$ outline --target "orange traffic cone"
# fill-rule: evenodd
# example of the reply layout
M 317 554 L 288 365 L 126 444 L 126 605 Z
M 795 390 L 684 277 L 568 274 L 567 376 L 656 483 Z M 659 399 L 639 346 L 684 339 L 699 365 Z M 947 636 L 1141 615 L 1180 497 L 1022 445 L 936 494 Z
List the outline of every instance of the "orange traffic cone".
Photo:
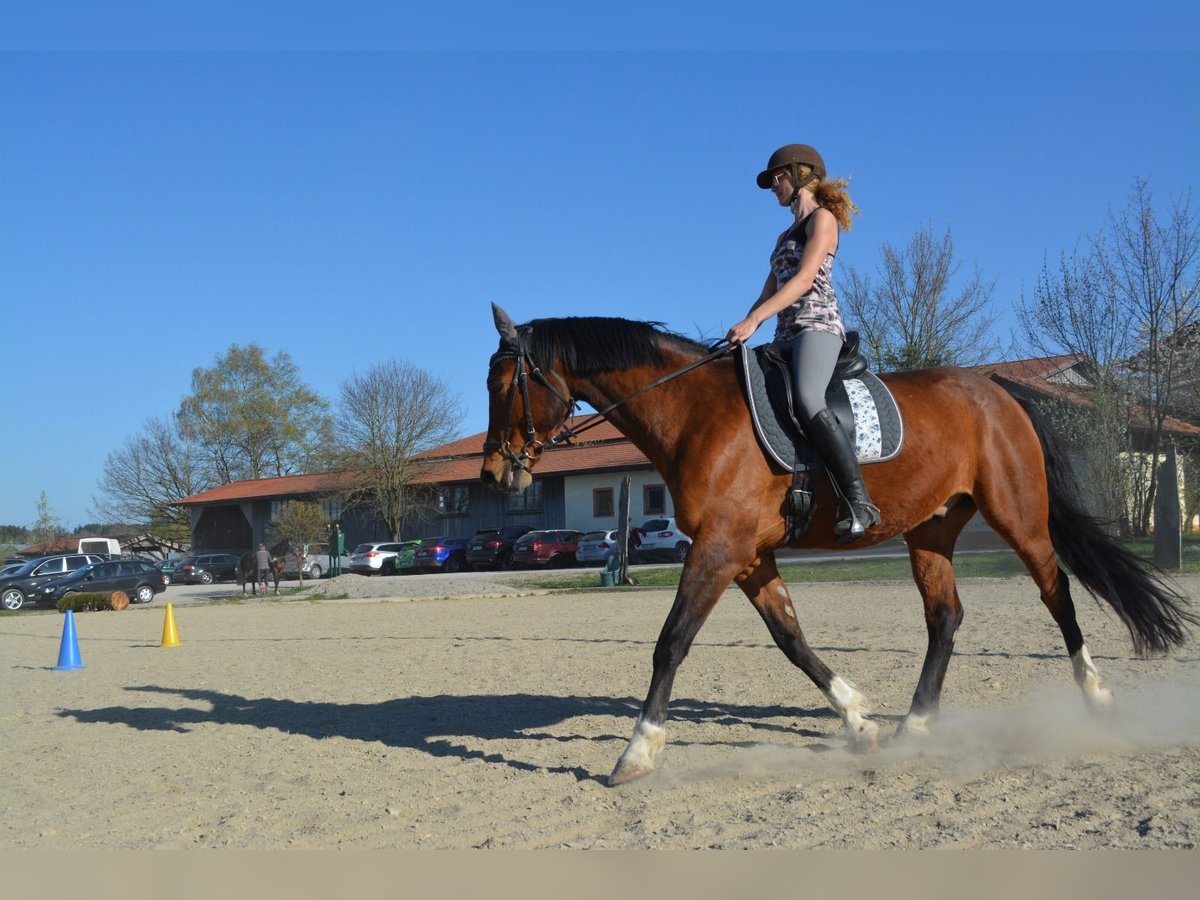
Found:
M 172 604 L 168 602 L 166 606 L 166 610 L 161 645 L 163 647 L 172 647 L 179 646 L 181 643 L 175 621 Z

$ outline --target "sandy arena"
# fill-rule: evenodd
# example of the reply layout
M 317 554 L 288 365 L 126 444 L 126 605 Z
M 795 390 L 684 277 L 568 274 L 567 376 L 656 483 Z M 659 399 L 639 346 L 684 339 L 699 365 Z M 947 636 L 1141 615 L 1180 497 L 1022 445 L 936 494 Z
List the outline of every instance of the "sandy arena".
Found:
M 674 591 L 618 590 L 560 594 L 533 591 L 525 578 L 343 578 L 320 586 L 351 599 L 214 602 L 174 606 L 181 647 L 161 647 L 165 605 L 75 616 L 84 671 L 55 672 L 64 619 L 56 613 L 23 613 L 0 620 L 5 682 L 0 711 L 6 756 L 0 846 L 12 848 L 974 848 L 1194 848 L 1200 840 L 1200 643 L 1163 658 L 1136 660 L 1123 627 L 1078 590 L 1076 599 L 1087 644 L 1118 705 L 1106 722 L 1087 717 L 1057 631 L 1027 578 L 968 580 L 960 586 L 966 614 L 946 683 L 942 718 L 934 735 L 919 745 L 888 742 L 874 755 L 851 755 L 824 698 L 788 663 L 740 592 L 725 594 L 677 677 L 666 751 L 655 775 L 613 790 L 603 783 L 628 739 L 649 680 L 653 646 Z M 916 588 L 898 583 L 793 586 L 794 600 L 806 632 L 822 658 L 871 697 L 888 736 L 908 706 L 924 652 L 925 631 Z M 1177 582 L 1196 603 L 1200 576 Z

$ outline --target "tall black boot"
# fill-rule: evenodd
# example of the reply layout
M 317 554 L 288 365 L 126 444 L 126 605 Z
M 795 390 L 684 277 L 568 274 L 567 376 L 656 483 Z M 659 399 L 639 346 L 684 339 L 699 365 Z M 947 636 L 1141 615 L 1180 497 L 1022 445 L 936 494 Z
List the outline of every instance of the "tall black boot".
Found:
M 807 434 L 824 459 L 836 489 L 841 496 L 847 511 L 844 516 L 840 515 L 835 526 L 835 535 L 839 543 L 848 543 L 858 539 L 869 528 L 881 522 L 880 509 L 871 501 L 864 484 L 855 451 L 843 429 L 839 426 L 832 412 L 827 408 L 822 410 L 808 422 Z

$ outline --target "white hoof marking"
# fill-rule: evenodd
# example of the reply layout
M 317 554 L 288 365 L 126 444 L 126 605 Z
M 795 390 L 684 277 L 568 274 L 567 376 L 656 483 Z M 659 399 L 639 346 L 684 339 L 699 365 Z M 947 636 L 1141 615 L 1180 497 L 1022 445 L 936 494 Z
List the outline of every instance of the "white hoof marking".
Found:
M 1113 695 L 1110 690 L 1101 686 L 1101 679 L 1086 647 L 1082 646 L 1078 652 L 1071 657 L 1075 681 L 1081 690 L 1088 705 L 1091 709 L 1100 711 L 1109 709 L 1113 703 Z

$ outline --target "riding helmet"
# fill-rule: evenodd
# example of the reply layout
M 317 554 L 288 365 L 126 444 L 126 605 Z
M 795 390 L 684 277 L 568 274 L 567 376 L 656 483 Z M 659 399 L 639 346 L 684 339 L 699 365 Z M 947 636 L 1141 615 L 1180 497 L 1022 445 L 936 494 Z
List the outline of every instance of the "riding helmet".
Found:
M 778 169 L 787 168 L 791 175 L 793 183 L 798 187 L 803 186 L 798 176 L 797 165 L 805 165 L 811 167 L 812 175 L 802 183 L 807 183 L 814 178 L 824 179 L 826 172 L 824 161 L 816 149 L 806 144 L 789 144 L 778 149 L 771 155 L 766 168 L 757 175 L 756 183 L 761 189 L 771 188 L 772 173 Z

